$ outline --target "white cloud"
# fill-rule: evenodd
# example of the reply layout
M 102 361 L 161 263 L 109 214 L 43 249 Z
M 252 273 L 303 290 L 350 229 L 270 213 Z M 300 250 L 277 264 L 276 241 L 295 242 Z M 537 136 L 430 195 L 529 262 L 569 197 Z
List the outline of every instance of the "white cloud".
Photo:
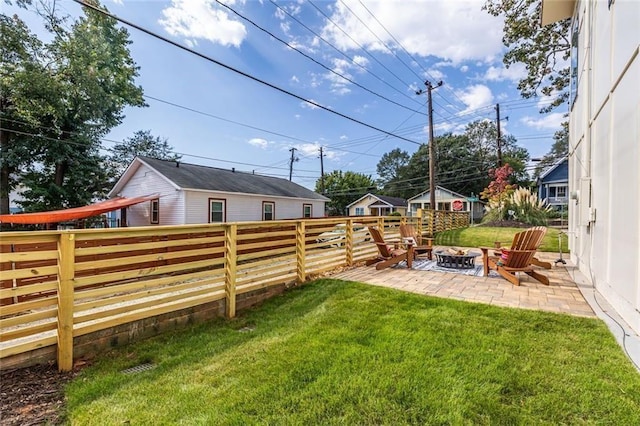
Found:
M 489 87 L 481 84 L 478 84 L 469 86 L 465 89 L 457 92 L 458 97 L 464 102 L 467 107 L 464 112 L 474 110 L 487 105 L 493 103 L 494 97 Z
M 225 46 L 232 46 L 239 47 L 247 34 L 245 26 L 238 21 L 231 19 L 230 15 L 212 0 L 199 1 L 181 0 L 172 0 L 171 5 L 162 10 L 163 18 L 157 21 L 162 25 L 166 32 L 174 36 L 184 37 L 187 43 L 195 43 L 197 39 L 202 39 Z M 232 5 L 236 4 L 236 0 L 226 0 L 225 3 Z
M 314 110 L 319 108 L 318 106 L 308 102 L 301 102 L 300 105 L 303 108 L 308 108 Z M 319 104 L 317 101 L 313 99 L 308 99 L 311 101 L 317 104 Z
M 266 140 L 261 138 L 253 138 L 248 141 L 249 145 L 255 146 L 262 149 L 266 149 L 270 143 Z
M 520 63 L 516 63 L 507 68 L 503 66 L 497 67 L 491 66 L 485 71 L 484 79 L 491 81 L 501 81 L 508 80 L 513 82 L 517 82 L 526 76 L 527 72 L 524 64 Z
M 342 135 L 338 138 L 343 141 L 344 141 L 348 139 L 348 136 L 344 135 Z
M 538 130 L 560 130 L 561 123 L 567 120 L 563 113 L 551 113 L 539 118 L 535 118 L 528 116 L 522 117 L 521 122 L 530 127 L 534 128 Z
M 299 78 L 295 75 L 293 75 L 290 80 L 293 83 L 299 83 Z
M 331 18 L 344 32 L 339 29 L 330 22 L 325 23 L 322 34 L 340 49 L 357 49 L 359 44 L 371 50 L 388 52 L 377 36 L 387 45 L 397 47 L 390 33 L 413 55 L 424 57 L 431 55 L 456 63 L 468 60 L 488 61 L 501 54 L 502 48 L 502 18 L 492 16 L 481 10 L 485 0 L 426 1 L 396 1 L 362 0 L 366 8 L 357 0 L 345 0 L 334 5 Z M 389 33 L 380 27 L 376 19 L 382 23 Z
M 437 69 L 434 68 L 434 69 L 427 70 L 429 71 L 423 76 L 429 79 L 440 80 L 442 80 L 445 76 L 445 75 L 441 70 Z
M 462 65 L 464 66 L 460 67 L 460 71 L 464 73 L 466 73 L 469 69 L 470 68 L 466 65 Z

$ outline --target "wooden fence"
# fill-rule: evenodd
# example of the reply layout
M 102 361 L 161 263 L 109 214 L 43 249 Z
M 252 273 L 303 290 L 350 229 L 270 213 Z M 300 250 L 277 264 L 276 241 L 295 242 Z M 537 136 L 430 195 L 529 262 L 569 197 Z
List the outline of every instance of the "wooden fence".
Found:
M 60 371 L 70 370 L 73 364 L 74 340 L 87 335 L 129 323 L 218 301 L 224 304 L 226 317 L 235 317 L 237 299 L 242 295 L 273 286 L 294 285 L 337 268 L 351 265 L 375 256 L 377 249 L 370 241 L 366 226 L 376 225 L 385 231 L 386 238 L 399 237 L 399 223 L 409 222 L 421 230 L 421 218 L 381 217 L 305 219 L 304 220 L 131 228 L 25 232 L 5 232 L 0 234 L 0 359 L 4 360 L 44 348 L 54 348 Z
M 470 217 L 469 212 L 462 212 L 423 210 L 421 213 L 421 222 L 423 234 L 432 237 L 438 233 L 449 230 L 468 227 L 470 222 Z

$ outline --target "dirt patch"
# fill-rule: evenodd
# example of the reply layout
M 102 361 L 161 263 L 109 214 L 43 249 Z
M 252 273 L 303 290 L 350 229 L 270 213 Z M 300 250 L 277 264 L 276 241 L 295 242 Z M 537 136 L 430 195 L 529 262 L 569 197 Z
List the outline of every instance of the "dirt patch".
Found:
M 64 386 L 80 372 L 79 366 L 72 371 L 63 373 L 59 372 L 54 364 L 50 364 L 6 371 L 0 373 L 0 424 L 5 425 L 54 425 L 61 424 L 64 405 Z

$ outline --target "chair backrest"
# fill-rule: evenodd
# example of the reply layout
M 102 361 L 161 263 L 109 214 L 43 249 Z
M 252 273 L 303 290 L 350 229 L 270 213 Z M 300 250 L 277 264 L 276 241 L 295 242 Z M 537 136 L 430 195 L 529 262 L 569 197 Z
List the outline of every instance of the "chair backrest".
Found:
M 401 224 L 400 227 L 400 233 L 402 238 L 413 238 L 416 244 L 419 245 L 421 244 L 421 239 L 419 235 L 417 235 L 417 234 L 413 226 L 414 225 L 406 224 Z
M 508 258 L 506 262 L 506 266 L 516 268 L 525 267 L 529 265 L 537 250 L 541 243 L 546 231 L 546 227 L 534 227 L 515 234 L 511 247 L 508 251 Z
M 391 250 L 389 246 L 385 243 L 383 235 L 377 227 L 368 227 L 369 232 L 371 235 L 379 251 L 381 256 L 386 258 L 391 257 Z

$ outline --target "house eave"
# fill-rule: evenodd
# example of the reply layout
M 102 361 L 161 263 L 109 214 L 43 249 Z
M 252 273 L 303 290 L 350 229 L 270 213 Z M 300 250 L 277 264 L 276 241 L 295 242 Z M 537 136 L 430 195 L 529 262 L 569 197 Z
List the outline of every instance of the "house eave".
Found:
M 542 0 L 541 21 L 541 25 L 544 26 L 569 18 L 573 16 L 576 0 Z

